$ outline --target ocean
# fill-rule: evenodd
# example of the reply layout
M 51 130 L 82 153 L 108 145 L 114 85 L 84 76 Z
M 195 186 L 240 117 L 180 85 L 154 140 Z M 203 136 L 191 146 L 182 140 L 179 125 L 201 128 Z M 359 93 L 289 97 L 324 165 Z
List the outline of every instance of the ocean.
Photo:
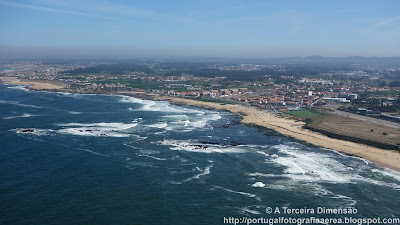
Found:
M 15 71 L 19 69 L 13 68 L 2 67 L 4 66 L 0 64 L 0 72 L 8 72 L 12 71 L 16 70 Z
M 178 106 L 168 103 L 123 96 L 91 95 L 41 92 L 30 91 L 21 86 L 0 85 L 0 172 L 0 224 L 222 224 L 230 222 L 226 218 L 275 218 L 279 216 L 340 218 L 348 215 L 325 215 L 267 213 L 269 208 L 311 209 L 324 208 L 330 209 L 349 208 L 358 210 L 353 218 L 391 218 L 400 217 L 400 173 L 376 166 L 366 160 L 327 149 L 323 149 L 280 135 L 273 131 L 249 127 L 239 123 L 240 119 L 231 113 L 188 106 Z

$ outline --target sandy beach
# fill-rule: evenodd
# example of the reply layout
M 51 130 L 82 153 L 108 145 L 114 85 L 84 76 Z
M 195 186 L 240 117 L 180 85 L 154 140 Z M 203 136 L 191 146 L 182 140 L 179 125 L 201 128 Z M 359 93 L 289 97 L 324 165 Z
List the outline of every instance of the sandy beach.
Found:
M 190 99 L 174 98 L 160 96 L 157 100 L 166 100 L 178 104 L 190 105 L 212 109 L 221 110 L 227 110 L 242 117 L 243 118 L 241 122 L 245 124 L 254 124 L 274 130 L 286 136 L 292 137 L 296 139 L 301 140 L 314 145 L 338 151 L 360 157 L 368 160 L 378 165 L 400 171 L 400 152 L 393 150 L 386 150 L 361 144 L 337 139 L 331 138 L 319 133 L 303 128 L 304 122 L 298 121 L 292 119 L 280 117 L 280 116 L 248 106 L 236 105 L 222 105 L 218 103 L 206 102 L 202 102 Z
M 0 77 L 0 80 L 5 83 L 8 84 L 21 85 L 25 85 L 29 86 L 30 89 L 35 90 L 58 90 L 63 89 L 63 87 L 59 85 L 53 84 L 55 83 L 50 83 L 42 81 L 26 80 L 20 80 L 16 78 L 12 77 Z
M 120 92 L 114 94 L 119 94 L 138 97 L 150 98 L 154 100 L 168 101 L 174 104 L 180 104 L 196 106 L 210 109 L 221 110 L 226 110 L 242 117 L 242 124 L 253 124 L 265 127 L 281 133 L 283 135 L 297 139 L 317 146 L 334 150 L 360 157 L 368 160 L 378 165 L 400 171 L 400 152 L 393 150 L 386 150 L 361 144 L 332 138 L 316 132 L 303 128 L 304 122 L 299 121 L 270 113 L 254 107 L 241 105 L 224 104 L 209 102 L 197 101 L 192 99 L 188 99 L 155 95 L 151 95 L 144 93 Z M 48 91 L 63 91 L 67 92 L 72 90 L 63 89 L 63 86 L 37 81 L 31 81 L 21 80 L 11 77 L 1 77 L 2 82 L 9 84 L 29 85 L 30 89 Z

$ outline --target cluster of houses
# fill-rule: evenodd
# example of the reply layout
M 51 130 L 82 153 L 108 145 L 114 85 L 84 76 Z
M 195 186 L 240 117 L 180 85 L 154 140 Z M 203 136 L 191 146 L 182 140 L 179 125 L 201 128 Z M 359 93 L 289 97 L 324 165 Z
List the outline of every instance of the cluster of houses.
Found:
M 266 108 L 280 109 L 282 110 L 312 105 L 330 105 L 347 103 L 358 98 L 356 93 L 399 90 L 399 87 L 379 86 L 367 79 L 357 81 L 347 80 L 333 80 L 302 78 L 298 79 L 292 76 L 281 76 L 282 79 L 288 79 L 292 81 L 281 83 L 275 83 L 273 79 L 266 75 L 264 81 L 250 82 L 242 82 L 236 81 L 235 86 L 245 86 L 238 88 L 222 88 L 221 81 L 224 77 L 199 77 L 186 75 L 178 76 L 150 76 L 142 72 L 134 72 L 117 76 L 108 74 L 77 75 L 70 75 L 59 73 L 66 70 L 83 67 L 80 65 L 71 65 L 67 66 L 53 65 L 49 65 L 21 62 L 21 64 L 13 65 L 23 68 L 30 68 L 13 73 L 17 78 L 37 80 L 56 80 L 65 82 L 68 86 L 73 83 L 79 83 L 79 89 L 87 91 L 135 91 L 153 93 L 164 95 L 191 98 L 225 99 L 240 102 Z M 157 82 L 162 83 L 159 89 L 142 89 L 126 86 L 123 80 L 142 80 L 139 82 Z M 391 106 L 397 98 L 388 99 L 379 101 L 381 106 Z M 360 114 L 370 114 L 374 112 L 363 109 L 367 107 L 361 107 Z M 191 81 L 204 81 L 199 84 L 205 83 L 209 85 L 197 86 L 198 82 L 189 82 Z M 249 70 L 258 69 L 257 67 L 249 67 Z M 247 68 L 246 65 L 241 65 L 240 69 Z M 114 84 L 107 82 L 116 80 Z
M 118 84 L 113 83 L 109 84 L 99 84 L 93 83 L 85 86 L 84 90 L 97 91 L 126 91 L 127 89 L 127 88 L 124 84 L 116 83 Z
M 247 88 L 233 88 L 229 89 L 207 90 L 182 91 L 170 90 L 147 90 L 147 92 L 155 93 L 160 94 L 171 96 L 177 96 L 193 98 L 199 97 L 208 98 L 221 98 L 230 96 L 234 96 L 253 93 L 252 92 L 252 91 Z M 172 87 L 173 84 L 170 84 L 169 87 Z M 179 85 L 176 85 L 181 87 L 182 85 L 183 84 Z M 190 85 L 184 85 L 187 86 L 192 86 Z

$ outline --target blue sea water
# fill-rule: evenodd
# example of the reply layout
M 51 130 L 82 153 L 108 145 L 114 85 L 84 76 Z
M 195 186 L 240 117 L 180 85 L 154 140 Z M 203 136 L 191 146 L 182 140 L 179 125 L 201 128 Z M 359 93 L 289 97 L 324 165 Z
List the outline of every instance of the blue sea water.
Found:
M 335 208 L 353 207 L 357 209 L 356 217 L 400 217 L 400 173 L 391 170 L 377 167 L 365 160 L 309 145 L 280 135 L 274 132 L 245 126 L 238 123 L 240 119 L 229 113 L 147 100 L 123 96 L 89 95 L 37 92 L 29 91 L 20 86 L 0 85 L 0 224 L 224 224 L 224 217 L 251 218 L 280 216 L 266 213 L 266 207 L 314 208 L 318 207 Z M 326 217 L 342 217 L 342 215 L 331 215 Z M 23 132 L 31 128 L 35 132 Z
M 12 71 L 16 69 L 11 68 L 3 67 L 4 66 L 0 64 L 0 72 Z

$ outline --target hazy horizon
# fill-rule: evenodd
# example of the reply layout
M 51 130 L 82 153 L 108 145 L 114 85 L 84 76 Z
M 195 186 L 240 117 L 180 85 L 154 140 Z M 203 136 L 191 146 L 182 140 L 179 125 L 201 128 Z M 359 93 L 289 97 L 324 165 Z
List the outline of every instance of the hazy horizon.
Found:
M 324 2 L 312 0 L 283 2 L 279 1 L 262 2 L 258 1 L 211 1 L 193 2 L 177 1 L 173 2 L 153 1 L 149 2 L 76 0 L 61 2 L 49 0 L 26 0 L 14 1 L 0 0 L 0 30 L 0 58 L 127 58 L 150 57 L 207 57 L 242 58 L 301 57 L 316 55 L 338 57 L 356 56 L 377 57 L 400 57 L 400 3 L 396 1 L 344 1 Z

